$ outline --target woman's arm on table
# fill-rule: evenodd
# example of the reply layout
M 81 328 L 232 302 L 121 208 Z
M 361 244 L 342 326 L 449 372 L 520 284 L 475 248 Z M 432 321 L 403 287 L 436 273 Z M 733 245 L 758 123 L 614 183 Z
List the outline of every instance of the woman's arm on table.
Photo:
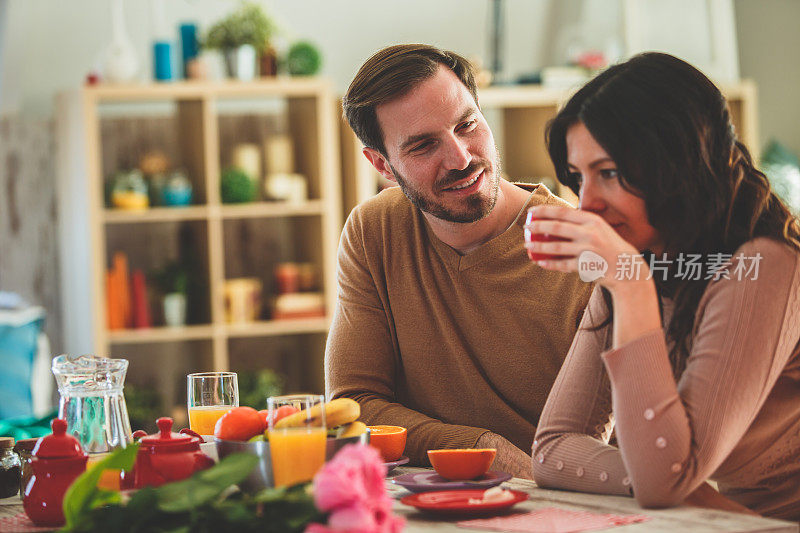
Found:
M 618 449 L 607 444 L 612 430 L 610 386 L 599 355 L 610 341 L 610 327 L 592 331 L 608 315 L 600 287 L 596 287 L 590 299 L 573 343 L 551 391 L 539 422 L 533 449 L 533 470 L 536 483 L 543 488 L 556 488 L 606 494 L 631 495 L 631 485 Z
M 675 384 L 663 332 L 656 331 L 632 340 L 605 353 L 602 357 L 610 377 L 618 441 L 624 463 L 631 477 L 636 498 L 644 506 L 662 507 L 680 503 L 716 471 L 738 443 L 758 413 L 784 367 L 796 342 L 783 342 L 787 335 L 796 337 L 800 329 L 800 311 L 787 304 L 798 292 L 797 258 L 785 246 L 766 239 L 759 239 L 739 248 L 747 257 L 760 253 L 763 258 L 758 279 L 722 279 L 710 282 L 701 302 L 689 357 L 679 382 Z

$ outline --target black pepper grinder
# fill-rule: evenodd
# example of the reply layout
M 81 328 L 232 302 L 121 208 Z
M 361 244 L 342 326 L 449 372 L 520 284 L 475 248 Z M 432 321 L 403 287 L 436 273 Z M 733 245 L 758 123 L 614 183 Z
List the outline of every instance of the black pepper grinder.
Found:
M 14 438 L 8 437 L 0 437 L 0 498 L 6 498 L 11 497 L 17 494 L 19 490 L 21 474 L 21 463 L 18 455 L 14 452 L 13 448 L 15 444 Z

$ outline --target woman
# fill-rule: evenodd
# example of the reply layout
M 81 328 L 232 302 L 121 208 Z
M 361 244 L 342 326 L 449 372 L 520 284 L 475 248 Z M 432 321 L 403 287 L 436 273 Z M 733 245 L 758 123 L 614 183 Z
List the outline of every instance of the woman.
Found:
M 709 478 L 717 481 L 721 493 L 761 514 L 800 521 L 800 223 L 772 192 L 765 176 L 755 168 L 745 147 L 736 139 L 724 97 L 704 75 L 685 62 L 666 54 L 646 53 L 606 70 L 579 90 L 548 126 L 548 149 L 559 180 L 580 195 L 580 210 L 543 206 L 532 209 L 531 233 L 556 236 L 566 241 L 528 243 L 530 252 L 564 256 L 538 262 L 542 268 L 600 276 L 576 337 L 543 411 L 533 448 L 534 477 L 539 486 L 609 494 L 633 494 L 643 507 L 676 506 Z M 607 445 L 614 426 L 618 447 Z

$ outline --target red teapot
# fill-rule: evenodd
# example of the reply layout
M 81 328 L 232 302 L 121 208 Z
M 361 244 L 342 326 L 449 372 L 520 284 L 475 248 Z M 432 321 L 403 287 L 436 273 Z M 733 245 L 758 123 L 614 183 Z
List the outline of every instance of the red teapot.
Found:
M 67 422 L 61 419 L 54 419 L 51 423 L 53 434 L 40 438 L 36 444 L 28 461 L 33 471 L 33 475 L 24 489 L 23 498 L 23 508 L 30 519 L 38 526 L 58 527 L 65 523 L 62 504 L 65 493 L 74 480 L 85 471 L 88 457 L 83 451 L 79 442 L 75 437 L 66 434 Z
M 214 461 L 200 450 L 200 443 L 204 442 L 201 436 L 172 432 L 173 419 L 169 417 L 161 417 L 156 422 L 160 432 L 152 435 L 142 436 L 139 440 L 140 444 L 133 470 L 133 488 L 141 488 L 147 486 L 158 486 L 190 477 L 193 473 L 213 466 Z M 138 431 L 133 434 L 135 438 L 144 433 Z M 123 487 L 130 484 L 123 481 Z

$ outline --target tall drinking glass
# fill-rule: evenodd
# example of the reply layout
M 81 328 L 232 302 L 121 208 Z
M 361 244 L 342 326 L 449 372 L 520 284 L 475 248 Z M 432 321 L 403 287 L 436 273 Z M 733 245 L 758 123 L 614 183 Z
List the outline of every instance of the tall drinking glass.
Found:
M 290 395 L 286 396 L 268 397 L 267 402 L 269 413 L 269 439 L 274 481 L 276 487 L 292 485 L 301 482 L 310 481 L 325 462 L 326 430 L 324 407 L 324 395 Z M 273 422 L 277 410 L 284 406 L 291 406 L 301 411 L 305 416 L 301 425 L 289 428 L 283 427 L 276 428 Z
M 239 398 L 237 374 L 233 372 L 202 372 L 187 375 L 187 401 L 190 429 L 202 435 L 213 435 L 217 420 L 234 407 L 239 406 Z

